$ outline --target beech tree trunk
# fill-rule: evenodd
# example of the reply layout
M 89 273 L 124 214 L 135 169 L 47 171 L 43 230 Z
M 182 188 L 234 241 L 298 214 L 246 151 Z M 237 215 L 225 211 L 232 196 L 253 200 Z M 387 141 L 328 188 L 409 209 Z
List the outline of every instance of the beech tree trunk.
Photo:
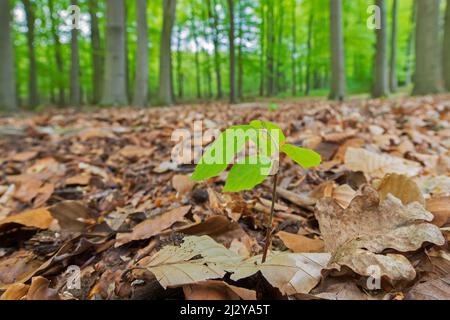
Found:
M 374 71 L 374 81 L 372 91 L 372 97 L 377 98 L 387 96 L 389 93 L 388 68 L 388 47 L 387 24 L 386 0 L 376 0 L 376 5 L 380 8 L 381 22 L 381 28 L 376 30 L 376 49 Z
M 78 32 L 79 32 L 76 28 L 72 28 L 71 33 L 71 70 L 70 75 L 71 73 L 70 84 L 70 100 L 71 106 L 79 108 L 81 104 L 81 98 L 80 75 L 80 70 L 79 53 L 78 36 Z M 78 5 L 78 0 L 71 0 L 71 5 Z
M 390 83 L 390 92 L 396 92 L 398 87 L 397 70 L 397 44 L 398 22 L 398 0 L 393 0 L 392 15 L 392 23 L 391 46 L 390 69 L 390 77 L 389 75 Z
M 91 32 L 91 40 L 92 72 L 92 96 L 93 94 L 92 101 L 94 104 L 98 104 L 100 102 L 102 94 L 103 68 L 103 55 L 100 32 L 99 24 L 99 20 L 97 16 L 98 8 L 98 4 L 96 0 L 88 0 L 90 20 Z
M 236 103 L 235 80 L 235 32 L 234 9 L 234 0 L 228 0 L 229 20 L 229 41 L 230 63 L 230 93 L 229 100 L 231 104 Z
M 15 69 L 14 64 L 14 54 L 11 33 L 11 14 L 9 1 L 0 1 L 0 75 L 0 111 L 13 111 L 17 108 L 16 93 Z
M 331 91 L 329 97 L 330 99 L 342 101 L 345 97 L 346 86 L 345 67 L 344 44 L 342 14 L 342 0 L 330 0 L 330 18 L 331 54 Z
M 54 0 L 48 0 L 48 5 L 50 14 L 51 32 L 54 43 L 54 51 L 56 66 L 58 73 L 56 77 L 57 86 L 58 90 L 58 96 L 57 105 L 62 108 L 65 104 L 65 99 L 64 76 L 64 62 L 61 49 L 61 44 L 57 29 L 59 24 L 59 22 L 55 16 L 56 13 L 54 7 Z
M 437 93 L 441 90 L 439 84 L 441 73 L 441 65 L 439 47 L 439 34 L 440 36 L 439 28 L 440 0 L 417 0 L 417 14 L 416 37 L 416 69 L 414 79 L 415 87 L 414 85 L 413 95 L 424 95 Z
M 445 89 L 450 92 L 450 0 L 447 0 L 446 8 L 445 25 L 444 41 L 443 52 L 443 57 L 444 63 L 443 67 L 444 73 L 444 79 Z
M 106 33 L 107 44 L 106 48 L 105 71 L 102 105 L 119 106 L 128 105 L 126 73 L 125 40 L 125 30 L 124 5 L 123 0 L 108 0 L 106 3 L 106 10 L 107 8 L 106 18 L 107 22 Z
M 27 32 L 27 43 L 29 59 L 29 72 L 28 95 L 28 101 L 29 107 L 34 108 L 39 104 L 38 85 L 37 72 L 37 68 L 35 46 L 35 19 L 36 21 L 34 5 L 30 0 L 23 0 L 25 11 L 26 16 Z
M 147 5 L 147 0 L 136 0 L 137 30 L 138 35 L 137 44 L 137 51 L 135 76 L 133 100 L 132 105 L 139 107 L 146 107 L 148 104 L 149 76 L 149 58 L 148 35 Z
M 172 87 L 172 70 L 171 47 L 171 43 L 172 31 L 175 19 L 176 7 L 176 0 L 163 0 L 163 24 L 161 37 L 160 54 L 159 90 L 159 98 L 160 102 L 166 105 L 171 105 L 174 103 Z

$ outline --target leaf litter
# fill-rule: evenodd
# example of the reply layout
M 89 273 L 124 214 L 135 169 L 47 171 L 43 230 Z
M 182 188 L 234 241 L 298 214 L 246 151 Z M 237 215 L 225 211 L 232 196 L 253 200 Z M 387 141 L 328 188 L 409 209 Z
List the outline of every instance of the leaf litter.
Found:
M 400 98 L 383 101 L 354 99 L 340 105 L 320 100 L 282 103 L 276 111 L 268 112 L 264 105 L 229 107 L 220 103 L 167 108 L 109 110 L 103 109 L 86 113 L 67 111 L 24 117 L 0 118 L 0 126 L 13 127 L 23 138 L 19 145 L 11 135 L 0 135 L 0 165 L 3 173 L 0 178 L 0 289 L 1 299 L 235 299 L 275 298 L 285 296 L 293 299 L 447 299 L 450 291 L 448 261 L 450 174 L 449 109 L 448 96 Z M 266 218 L 270 209 L 271 195 L 270 180 L 252 190 L 236 193 L 222 193 L 226 175 L 221 175 L 204 183 L 193 183 L 190 178 L 195 168 L 192 157 L 178 164 L 171 160 L 171 152 L 176 143 L 170 139 L 176 128 L 192 128 L 194 120 L 203 120 L 205 128 L 222 129 L 254 120 L 262 119 L 279 124 L 291 145 L 314 149 L 324 160 L 321 166 L 309 170 L 299 167 L 286 157 L 282 157 L 274 222 L 275 230 L 271 251 L 266 264 L 261 264 Z M 68 289 L 66 270 L 69 265 L 79 266 L 81 273 L 82 290 Z M 368 288 L 371 266 L 379 266 L 381 273 L 381 288 Z M 260 291 L 260 282 L 265 282 L 279 293 Z M 205 148 L 212 140 L 208 139 L 202 142 Z

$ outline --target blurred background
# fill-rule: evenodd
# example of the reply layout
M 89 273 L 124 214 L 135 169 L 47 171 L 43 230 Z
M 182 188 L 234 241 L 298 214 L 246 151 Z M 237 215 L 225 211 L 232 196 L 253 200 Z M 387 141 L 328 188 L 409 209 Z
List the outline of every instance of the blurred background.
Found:
M 17 109 L 40 110 L 48 106 L 61 107 L 75 107 L 87 105 L 126 105 L 143 106 L 218 100 L 236 102 L 253 100 L 259 97 L 289 98 L 307 96 L 321 96 L 340 100 L 349 95 L 368 95 L 379 97 L 397 93 L 430 94 L 450 90 L 450 1 L 426 0 L 204 0 L 0 0 L 0 108 L 7 110 Z

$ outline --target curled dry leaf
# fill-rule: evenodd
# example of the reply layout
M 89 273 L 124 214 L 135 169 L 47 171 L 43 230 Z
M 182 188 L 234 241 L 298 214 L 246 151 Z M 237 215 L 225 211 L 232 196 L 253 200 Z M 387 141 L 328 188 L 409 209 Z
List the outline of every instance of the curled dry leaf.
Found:
M 185 295 L 186 300 L 244 300 L 248 301 L 252 300 L 256 300 L 256 291 L 238 287 L 234 286 L 222 281 L 209 280 L 207 281 L 183 286 L 183 290 Z
M 120 246 L 132 241 L 148 239 L 158 234 L 171 226 L 176 222 L 183 220 L 184 216 L 191 210 L 191 206 L 184 206 L 176 208 L 152 218 L 147 219 L 140 223 L 136 225 L 131 233 L 121 233 L 116 236 L 116 246 Z
M 437 225 L 439 227 L 443 226 L 450 222 L 450 196 L 445 196 L 441 197 L 434 197 L 426 201 L 426 209 L 431 212 L 434 216 L 433 224 Z
M 450 300 L 450 278 L 448 275 L 447 277 L 434 279 L 420 283 L 419 283 L 413 288 L 409 292 L 406 297 L 406 299 L 411 300 Z
M 93 212 L 82 203 L 78 201 L 63 201 L 49 208 L 50 213 L 57 221 L 62 230 L 72 232 L 81 232 L 85 230 L 87 226 L 94 224 L 96 222 L 96 218 Z
M 319 239 L 312 239 L 302 235 L 289 233 L 287 232 L 281 231 L 276 234 L 283 242 L 286 247 L 295 253 L 305 253 L 320 252 L 324 252 L 324 244 L 323 240 Z
M 4 231 L 5 228 L 8 228 L 8 225 L 18 224 L 23 226 L 41 229 L 47 229 L 51 224 L 53 220 L 52 216 L 47 208 L 40 208 L 38 209 L 30 210 L 8 217 L 4 219 L 0 220 L 0 231 Z
M 325 268 L 330 257 L 328 253 L 275 253 L 268 257 L 264 264 L 261 264 L 262 257 L 259 255 L 244 261 L 233 269 L 231 279 L 235 281 L 249 277 L 260 272 L 273 287 L 278 288 L 283 295 L 305 294 L 308 293 L 317 285 L 321 278 L 321 271 Z
M 242 260 L 239 256 L 207 236 L 196 237 L 196 236 L 185 237 L 181 246 L 167 246 L 152 257 L 142 259 L 138 266 L 145 268 L 152 273 L 164 288 L 181 286 L 196 283 L 210 279 L 217 279 L 222 278 L 225 274 L 227 269 L 232 269 L 233 265 Z
M 395 157 L 385 154 L 379 154 L 360 148 L 348 148 L 346 153 L 344 162 L 347 168 L 354 171 L 361 171 L 372 177 L 383 178 L 386 174 L 391 173 L 404 174 L 408 176 L 415 176 L 419 174 L 422 169 L 418 163 L 401 158 Z
M 415 182 L 410 178 L 404 175 L 392 174 L 387 174 L 382 180 L 378 188 L 378 192 L 380 196 L 380 200 L 384 200 L 388 194 L 390 194 L 397 198 L 401 200 L 404 205 L 414 202 L 418 202 L 424 205 L 425 201 L 421 191 Z
M 19 283 L 17 283 L 12 285 L 1 295 L 0 300 L 20 300 L 26 296 L 30 286 L 25 284 Z
M 56 289 L 50 288 L 50 281 L 42 277 L 33 277 L 30 287 L 26 296 L 26 300 L 60 300 L 59 296 Z
M 172 184 L 173 188 L 177 191 L 178 194 L 182 195 L 186 194 L 192 190 L 196 183 L 192 181 L 189 176 L 185 175 L 174 175 L 172 179 Z
M 433 215 L 424 209 L 422 205 L 416 202 L 404 205 L 396 198 L 389 194 L 382 202 L 376 190 L 366 185 L 362 190 L 362 195 L 355 197 L 347 209 L 343 209 L 332 199 L 327 198 L 318 202 L 315 213 L 325 242 L 325 250 L 333 253 L 328 268 L 340 270 L 342 266 L 347 266 L 355 272 L 366 276 L 370 275 L 369 267 L 374 265 L 380 268 L 381 274 L 392 280 L 412 280 L 415 276 L 414 268 L 403 255 L 395 254 L 380 255 L 385 249 L 393 249 L 400 252 L 414 251 L 420 248 L 423 243 L 427 242 L 443 246 L 445 240 L 439 228 L 432 224 L 419 221 L 429 221 L 433 220 Z

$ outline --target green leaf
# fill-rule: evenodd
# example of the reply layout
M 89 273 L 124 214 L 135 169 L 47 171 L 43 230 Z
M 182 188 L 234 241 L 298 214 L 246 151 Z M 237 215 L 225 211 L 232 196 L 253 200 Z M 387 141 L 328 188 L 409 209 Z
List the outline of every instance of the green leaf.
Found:
M 265 156 L 270 157 L 276 152 L 280 151 L 281 146 L 285 144 L 286 138 L 283 133 L 279 126 L 273 123 L 266 121 L 255 120 L 250 123 L 252 127 L 258 130 L 257 141 L 253 140 L 257 145 L 260 154 Z
M 289 144 L 282 145 L 281 151 L 288 155 L 290 158 L 305 169 L 320 165 L 321 161 L 321 156 L 317 153 L 311 150 L 294 146 Z
M 237 192 L 245 190 L 251 190 L 257 185 L 263 182 L 269 174 L 271 170 L 273 164 L 269 157 L 261 156 L 249 156 L 245 158 L 244 163 L 238 163 L 233 166 L 228 176 L 223 192 Z
M 256 135 L 254 128 L 249 125 L 244 125 L 240 126 L 234 126 L 227 129 L 216 139 L 212 145 L 208 147 L 201 159 L 194 172 L 191 179 L 195 181 L 201 181 L 215 176 L 225 170 L 235 157 L 244 147 L 247 140 L 252 139 L 253 141 L 252 135 Z

